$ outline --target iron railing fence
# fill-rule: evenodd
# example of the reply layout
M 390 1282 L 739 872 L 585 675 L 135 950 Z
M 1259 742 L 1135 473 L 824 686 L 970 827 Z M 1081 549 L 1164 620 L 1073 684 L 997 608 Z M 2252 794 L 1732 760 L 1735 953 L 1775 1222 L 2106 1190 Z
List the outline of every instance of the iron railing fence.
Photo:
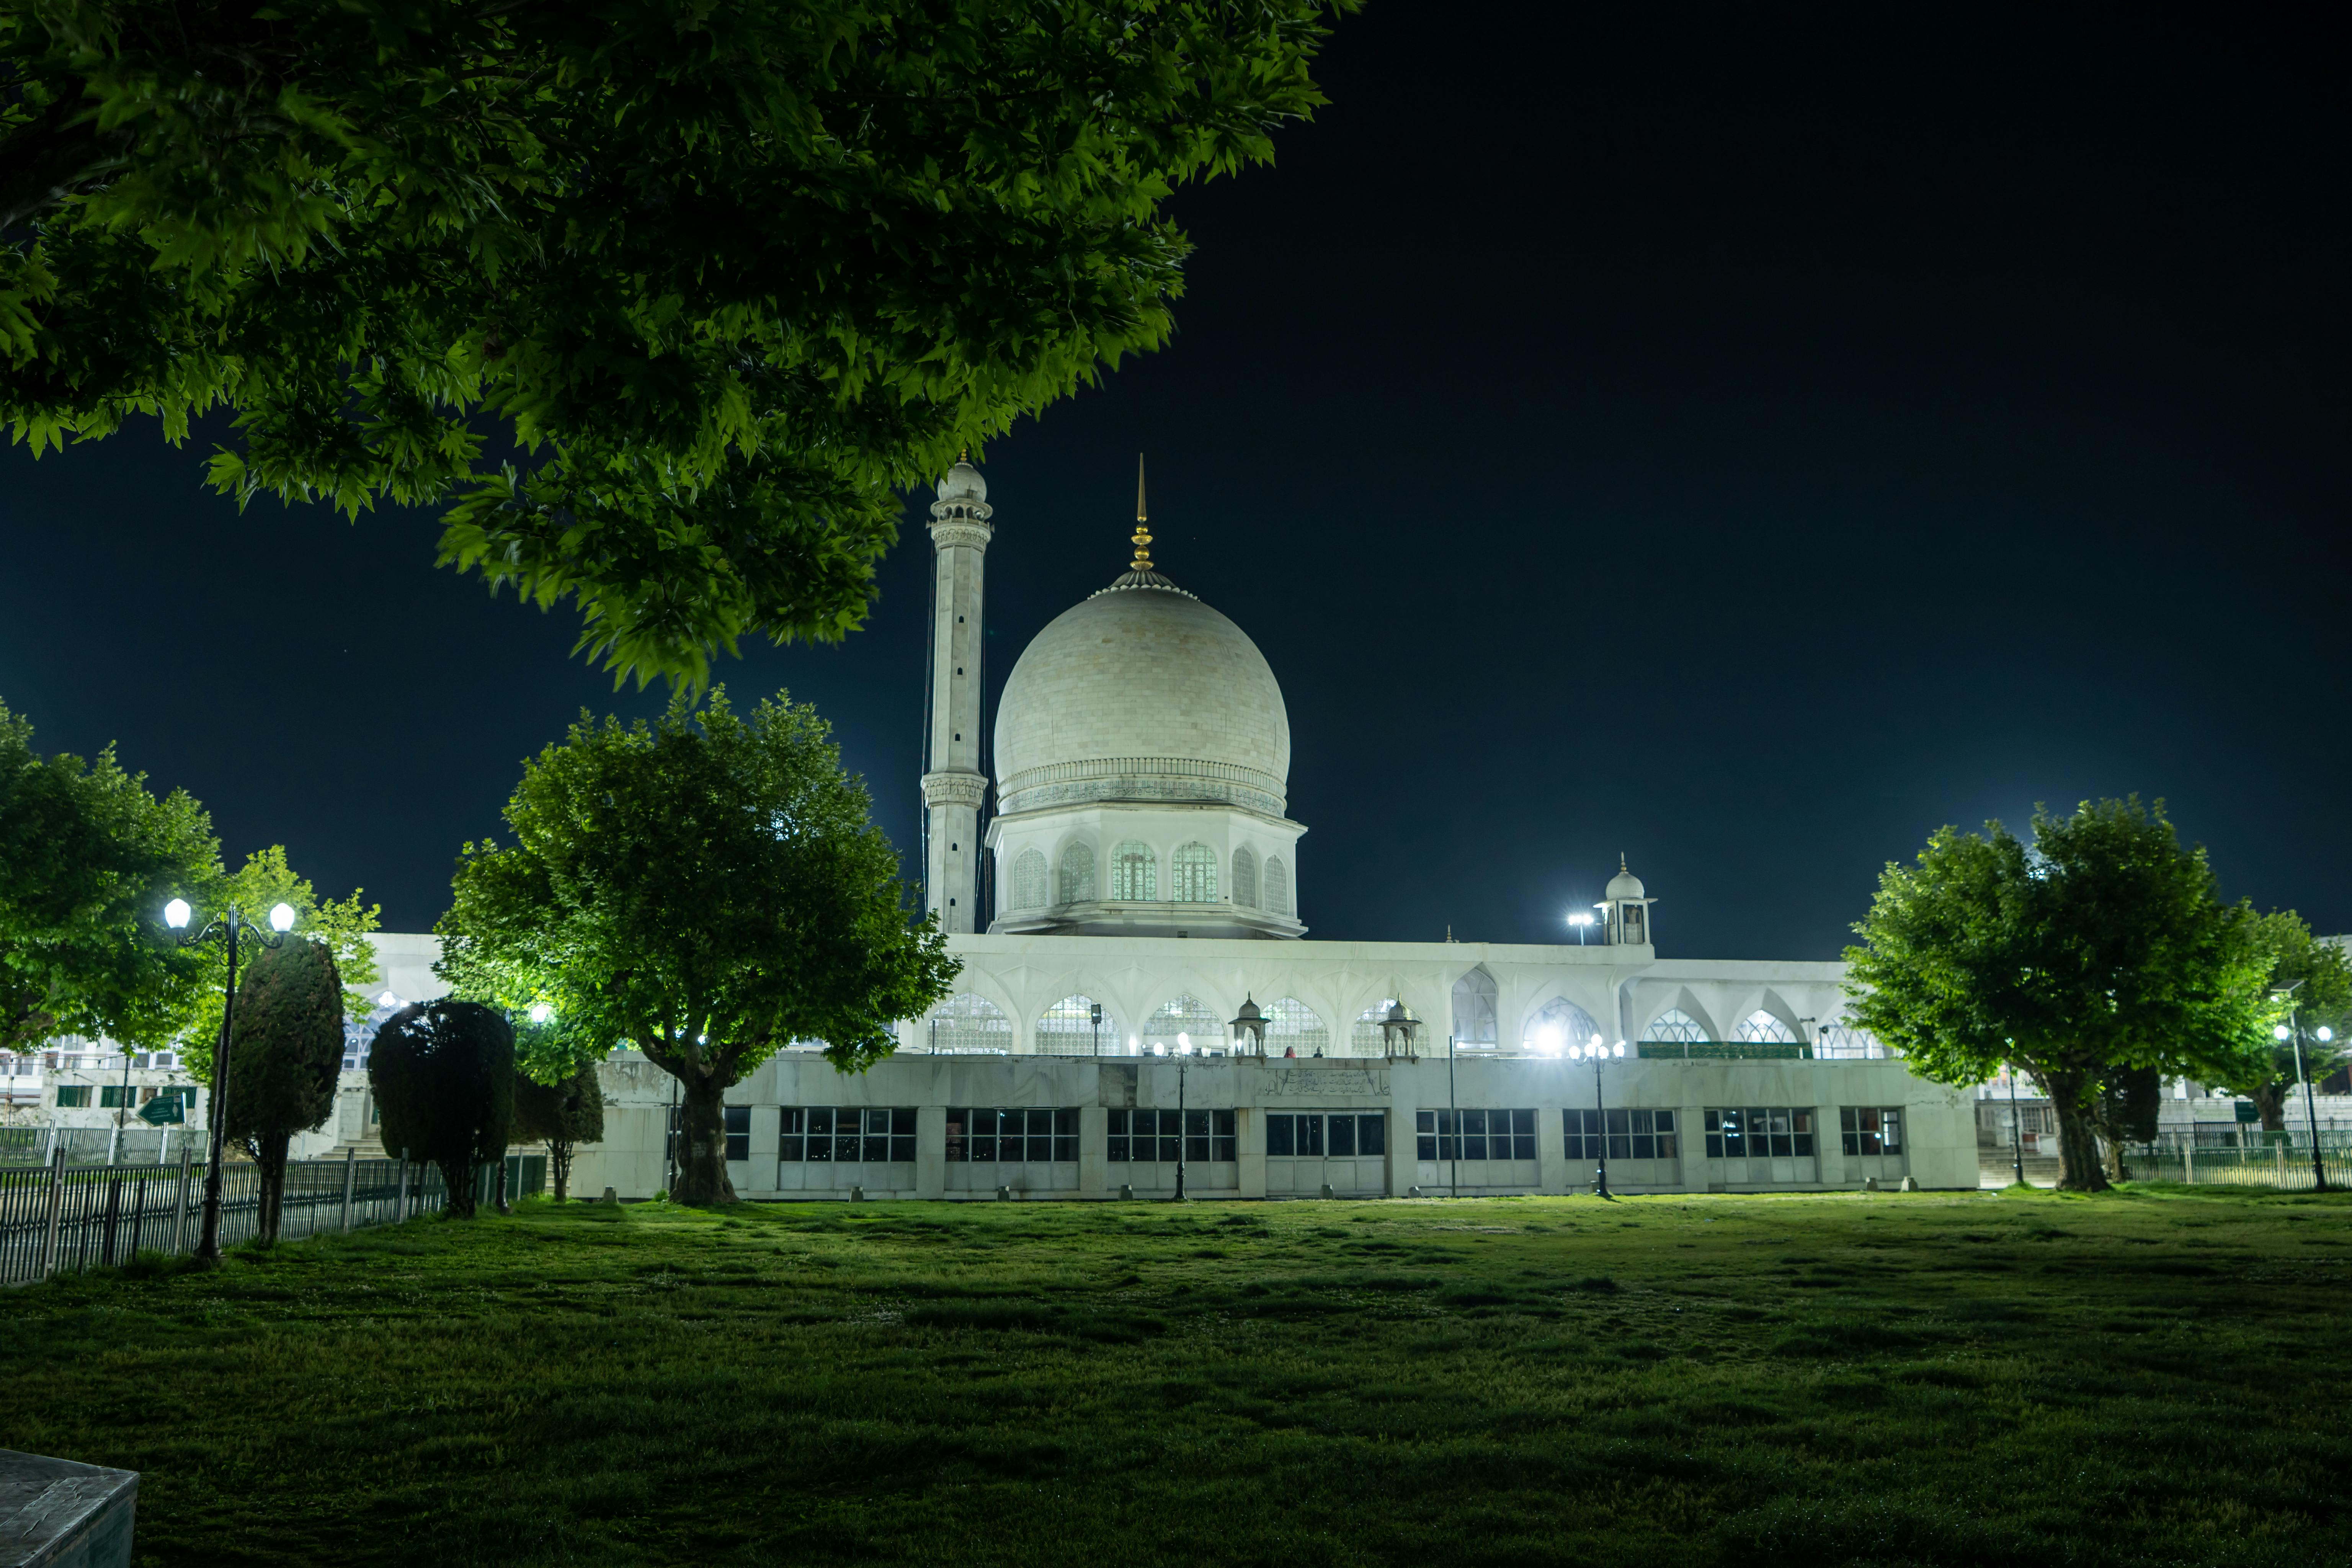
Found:
M 0 1168 L 0 1284 L 24 1283 L 51 1275 L 126 1263 L 143 1253 L 183 1256 L 194 1251 L 200 1227 L 205 1166 L 192 1157 L 176 1163 L 89 1167 L 54 1157 L 47 1166 Z M 282 1240 L 394 1223 L 446 1208 L 447 1193 L 437 1167 L 394 1159 L 360 1160 L 353 1150 L 341 1159 L 289 1162 L 280 1208 Z M 249 1241 L 259 1232 L 259 1167 L 242 1162 L 224 1165 L 220 1244 L 226 1248 Z M 477 1173 L 477 1205 L 489 1205 L 502 1175 L 510 1201 L 545 1189 L 545 1155 L 509 1154 L 502 1170 L 486 1166 Z
M 2271 1187 L 2281 1190 L 2311 1190 L 2315 1184 L 2310 1144 L 2291 1148 L 2284 1142 L 2266 1147 L 2217 1148 L 2177 1142 L 2136 1146 L 2126 1149 L 2122 1160 L 2127 1179 L 2206 1184 Z M 2352 1145 L 2337 1144 L 2323 1137 L 2320 1156 L 2330 1187 L 2352 1190 Z
M 27 1126 L 0 1128 L 0 1166 L 47 1165 L 61 1148 L 69 1165 L 138 1164 L 175 1164 L 184 1150 L 202 1159 L 207 1135 L 203 1128 L 180 1125 L 157 1128 L 135 1120 L 127 1128 Z

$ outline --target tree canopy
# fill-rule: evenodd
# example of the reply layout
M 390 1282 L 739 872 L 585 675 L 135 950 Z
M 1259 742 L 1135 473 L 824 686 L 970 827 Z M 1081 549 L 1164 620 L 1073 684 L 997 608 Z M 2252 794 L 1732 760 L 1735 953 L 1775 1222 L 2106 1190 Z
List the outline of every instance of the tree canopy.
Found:
M 286 1165 L 292 1134 L 320 1127 L 332 1110 L 344 1045 L 344 994 L 333 955 L 322 942 L 289 935 L 278 949 L 261 948 L 254 956 L 239 986 L 232 1032 L 228 1091 L 215 1102 L 224 1107 L 224 1135 L 240 1142 L 261 1172 L 260 1237 L 267 1242 L 278 1237 Z
M 351 515 L 380 500 L 446 506 L 439 558 L 546 605 L 575 599 L 584 648 L 617 673 L 698 682 L 740 637 L 837 639 L 863 621 L 877 557 L 895 541 L 899 489 L 937 478 L 956 455 L 1168 337 L 1188 241 L 1160 209 L 1175 186 L 1271 160 L 1273 130 L 1323 103 L 1307 65 L 1348 0 L 1085 6 L 1013 0 L 290 0 L 270 6 L 135 0 L 53 0 L 0 14 L 0 412 L 35 448 L 113 434 L 132 414 L 154 415 L 175 443 L 207 409 L 234 409 L 235 445 L 212 459 L 211 484 L 235 498 L 324 499 Z
M 0 1050 L 30 1051 L 56 1035 L 103 1036 L 133 1047 L 162 1046 L 178 1037 L 216 965 L 203 952 L 181 948 L 160 919 L 168 900 L 219 879 L 218 847 L 206 812 L 183 790 L 157 798 L 142 775 L 124 773 L 110 747 L 90 763 L 65 754 L 44 758 L 32 752 L 32 726 L 0 704 Z
M 872 822 L 864 785 L 844 774 L 827 725 L 781 694 L 740 716 L 719 688 L 700 710 L 681 691 L 656 722 L 597 724 L 584 713 L 565 740 L 532 760 L 504 813 L 513 842 L 468 845 L 457 868 L 440 972 L 463 994 L 492 996 L 513 1010 L 543 1002 L 579 1037 L 603 1049 L 627 1043 L 681 1080 L 687 1148 L 677 1190 L 684 1202 L 731 1199 L 725 1169 L 722 1092 L 793 1039 L 821 1039 L 835 1067 L 858 1071 L 895 1048 L 894 1020 L 919 1016 L 945 994 L 956 966 L 929 915 L 915 916 L 895 851 Z
M 2260 935 L 2272 959 L 2268 984 L 2291 1016 L 2282 1020 L 2303 1030 L 2300 1045 L 2303 1069 L 2315 1084 L 2333 1072 L 2347 1056 L 2347 1030 L 2352 1030 L 2352 967 L 2342 945 L 2318 938 L 2294 910 L 2283 910 L 2258 917 Z M 2219 1082 L 2254 1101 L 2266 1131 L 2285 1129 L 2288 1092 L 2296 1080 L 2297 1041 L 2277 1041 L 2273 1035 L 2245 1073 Z M 2324 1026 L 2335 1038 L 2323 1043 L 2315 1034 Z
M 443 1000 L 404 1007 L 381 1025 L 371 1049 L 369 1073 L 385 1149 L 441 1168 L 452 1215 L 468 1218 L 474 1212 L 473 1173 L 480 1164 L 502 1162 L 515 1115 L 514 1031 L 497 1009 L 469 1001 Z
M 2059 1122 L 2063 1187 L 2094 1191 L 2107 1185 L 2095 1149 L 2102 1091 L 2124 1101 L 2124 1076 L 2136 1069 L 2226 1082 L 2261 1058 L 2276 1005 L 2265 989 L 2273 958 L 2252 910 L 2220 902 L 2203 849 L 2183 849 L 2159 800 L 2151 810 L 2134 798 L 2084 803 L 2067 817 L 2036 807 L 2030 847 L 1995 820 L 1978 837 L 1947 826 L 1933 835 L 1913 868 L 1889 864 L 1868 916 L 1854 927 L 1863 943 L 1846 950 L 1853 1020 L 1903 1053 L 1911 1070 L 1933 1080 L 1964 1086 L 1982 1081 L 2006 1062 L 2020 1065 L 2044 1089 Z

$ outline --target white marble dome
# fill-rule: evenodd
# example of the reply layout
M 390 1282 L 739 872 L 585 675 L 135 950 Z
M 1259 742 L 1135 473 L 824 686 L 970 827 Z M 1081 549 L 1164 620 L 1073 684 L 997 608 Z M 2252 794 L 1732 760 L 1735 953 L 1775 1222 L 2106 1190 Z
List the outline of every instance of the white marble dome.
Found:
M 1638 900 L 1645 897 L 1644 886 L 1639 879 L 1625 869 L 1621 861 L 1621 871 L 1611 879 L 1606 887 L 1604 896 L 1608 900 Z
M 1006 814 L 1092 802 L 1220 803 L 1277 816 L 1283 815 L 1292 742 L 1279 685 L 1259 649 L 1234 622 L 1192 595 L 1161 581 L 1107 588 L 1075 605 L 1050 623 L 1023 652 L 1003 688 L 993 741 L 1000 812 Z

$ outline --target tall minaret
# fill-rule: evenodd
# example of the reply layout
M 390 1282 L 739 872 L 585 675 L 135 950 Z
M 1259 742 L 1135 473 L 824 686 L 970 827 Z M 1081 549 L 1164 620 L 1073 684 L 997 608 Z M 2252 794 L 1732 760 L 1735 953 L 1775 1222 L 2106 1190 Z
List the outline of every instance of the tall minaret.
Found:
M 976 871 L 981 853 L 979 816 L 989 783 L 981 767 L 984 552 L 993 534 L 984 480 L 965 455 L 940 484 L 929 527 L 934 549 L 929 682 L 924 773 L 926 902 L 943 931 L 971 933 L 981 927 Z

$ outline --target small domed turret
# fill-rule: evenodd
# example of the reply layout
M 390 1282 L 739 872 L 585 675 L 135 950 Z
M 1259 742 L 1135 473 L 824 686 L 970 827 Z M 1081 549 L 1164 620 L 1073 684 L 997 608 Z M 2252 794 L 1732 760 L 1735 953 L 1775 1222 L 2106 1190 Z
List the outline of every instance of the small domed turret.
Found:
M 941 503 L 984 504 L 987 495 L 987 486 L 984 479 L 967 456 L 957 462 L 939 483 L 937 492 Z

